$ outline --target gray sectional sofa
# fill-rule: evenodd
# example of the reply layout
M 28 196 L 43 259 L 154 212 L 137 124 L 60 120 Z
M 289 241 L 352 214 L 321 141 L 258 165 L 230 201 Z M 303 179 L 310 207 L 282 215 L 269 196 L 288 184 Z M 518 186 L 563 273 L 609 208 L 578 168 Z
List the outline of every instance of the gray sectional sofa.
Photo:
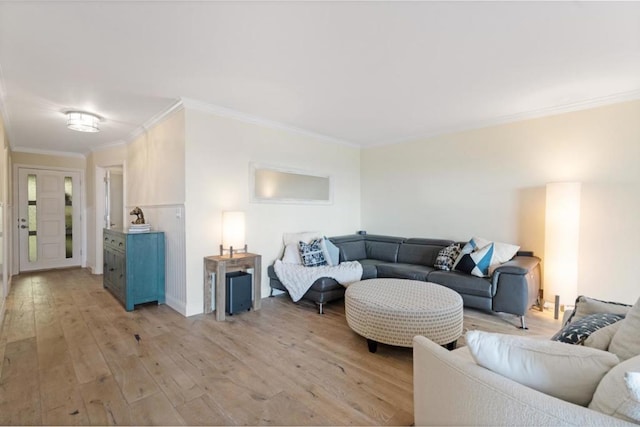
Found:
M 526 328 L 524 316 L 529 307 L 535 303 L 540 289 L 540 259 L 529 253 L 520 252 L 511 260 L 497 268 L 490 278 L 482 278 L 456 271 L 444 271 L 435 269 L 434 264 L 439 251 L 455 242 L 448 240 L 420 238 L 406 238 L 376 235 L 355 234 L 346 236 L 330 237 L 331 241 L 340 248 L 340 261 L 358 261 L 363 267 L 362 279 L 379 278 L 399 278 L 433 282 L 447 287 L 457 292 L 462 296 L 465 306 L 490 311 L 511 313 L 520 317 L 522 327 Z M 321 278 L 316 281 L 302 298 L 316 302 L 322 314 L 324 304 L 343 297 L 345 288 L 334 280 L 329 278 Z M 286 289 L 278 279 L 272 265 L 268 270 L 271 288 L 287 292 Z

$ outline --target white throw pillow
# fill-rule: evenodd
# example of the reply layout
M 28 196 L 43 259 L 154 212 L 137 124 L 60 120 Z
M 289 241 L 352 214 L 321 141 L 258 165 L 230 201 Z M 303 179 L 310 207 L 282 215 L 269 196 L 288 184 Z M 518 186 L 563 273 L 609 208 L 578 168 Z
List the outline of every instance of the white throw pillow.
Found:
M 309 243 L 313 240 L 318 239 L 323 237 L 322 233 L 315 231 L 310 232 L 288 233 L 283 233 L 283 242 L 285 247 L 290 244 L 293 243 L 297 244 L 301 241 L 305 243 Z
M 616 354 L 622 360 L 626 360 L 635 356 L 640 355 L 640 298 L 628 312 L 625 318 L 619 322 L 620 326 L 618 330 L 612 338 L 609 347 L 609 351 Z
M 324 237 L 321 242 L 321 245 L 324 257 L 328 264 L 328 265 L 333 266 L 339 265 L 339 248 L 328 239 Z
M 618 357 L 613 354 L 596 349 L 553 341 L 543 341 L 526 337 L 476 331 L 469 331 L 465 337 L 471 353 L 477 364 L 526 386 L 566 401 L 585 406 L 590 402 L 598 384 L 604 375 L 614 366 L 619 363 Z
M 300 253 L 299 246 L 297 243 L 290 243 L 285 246 L 285 250 L 282 258 L 282 262 L 286 264 L 295 264 L 299 265 L 302 264 L 302 261 Z
M 612 369 L 603 377 L 594 394 L 593 399 L 589 405 L 589 408 L 608 415 L 623 419 L 627 421 L 640 422 L 640 403 L 637 401 L 640 393 L 640 372 L 640 356 L 636 356 L 621 363 Z
M 497 268 L 502 264 L 512 259 L 516 254 L 520 248 L 520 246 L 507 243 L 499 242 L 494 242 L 494 251 L 493 255 L 489 269 L 489 275 L 491 276 L 495 270 Z
M 512 259 L 520 248 L 520 246 L 499 242 L 494 242 L 490 240 L 479 237 L 473 237 L 462 249 L 460 254 L 453 267 L 454 269 L 461 260 L 463 256 L 479 250 L 492 243 L 494 244 L 493 251 L 488 270 L 488 276 L 492 275 L 494 270 L 502 264 Z
M 629 392 L 631 397 L 636 403 L 640 403 L 640 372 L 625 372 L 625 381 Z M 635 421 L 640 421 L 637 417 Z
M 615 334 L 621 325 L 621 321 L 617 322 L 599 329 L 591 334 L 584 340 L 583 344 L 584 346 L 598 349 L 606 351 L 608 350 L 612 338 Z

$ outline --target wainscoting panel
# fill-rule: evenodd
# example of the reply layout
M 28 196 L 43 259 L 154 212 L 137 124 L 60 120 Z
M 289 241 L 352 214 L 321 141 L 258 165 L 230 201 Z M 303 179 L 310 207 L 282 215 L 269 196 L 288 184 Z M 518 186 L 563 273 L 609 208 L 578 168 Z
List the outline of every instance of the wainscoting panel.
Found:
M 144 213 L 146 222 L 150 223 L 153 230 L 165 232 L 166 270 L 166 304 L 183 315 L 186 315 L 186 260 L 184 210 L 184 204 L 174 205 L 164 205 L 140 206 Z M 131 222 L 136 217 L 130 216 L 127 222 Z M 131 211 L 135 206 L 127 206 L 127 210 Z

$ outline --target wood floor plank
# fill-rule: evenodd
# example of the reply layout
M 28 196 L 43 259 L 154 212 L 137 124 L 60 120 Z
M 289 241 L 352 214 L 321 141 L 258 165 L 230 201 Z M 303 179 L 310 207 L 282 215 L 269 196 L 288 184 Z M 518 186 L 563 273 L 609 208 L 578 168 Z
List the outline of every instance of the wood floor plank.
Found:
M 160 391 L 153 378 L 149 374 L 140 360 L 137 355 L 133 355 L 110 361 L 109 365 L 126 401 L 130 404 Z
M 216 322 L 214 314 L 184 317 L 167 306 L 151 304 L 137 306 L 133 312 L 126 312 L 121 303 L 102 287 L 102 277 L 92 275 L 85 268 L 23 274 L 14 278 L 14 285 L 5 301 L 5 317 L 0 333 L 0 424 L 93 425 L 408 425 L 413 423 L 412 349 L 381 345 L 376 354 L 368 353 L 366 340 L 352 331 L 345 322 L 344 302 L 339 301 L 326 305 L 324 315 L 318 314 L 314 304 L 305 301 L 295 304 L 285 295 L 262 300 L 262 309 L 228 317 L 227 322 Z M 519 320 L 516 316 L 464 309 L 464 330 L 475 329 L 521 335 L 552 335 L 561 325 L 547 312 L 528 311 L 527 316 L 529 330 L 518 330 Z M 462 337 L 457 345 L 465 345 Z
M 0 378 L 0 425 L 30 425 L 42 423 L 36 345 L 36 338 L 28 338 L 23 340 L 7 343 L 4 356 L 4 361 Z
M 88 383 L 82 384 L 80 387 L 81 393 L 87 412 L 91 425 L 132 425 L 130 409 L 119 388 L 117 383 L 113 377 L 109 375 Z
M 93 381 L 103 376 L 110 375 L 111 372 L 101 352 L 87 326 L 78 310 L 64 309 L 61 315 L 61 324 L 68 347 L 70 355 L 73 361 L 73 366 L 79 383 L 84 383 Z
M 163 393 L 156 393 L 135 402 L 131 405 L 132 422 L 137 425 L 148 425 L 173 426 L 186 424 L 180 415 L 170 403 Z
M 12 314 L 6 341 L 9 343 L 35 337 L 35 313 L 32 304 L 29 304 L 30 309 L 22 308 L 12 308 Z M 26 304 L 19 304 L 22 306 L 26 306 Z
M 66 397 L 63 391 L 70 390 L 76 390 L 79 384 L 77 380 L 70 357 L 67 361 L 48 368 L 39 370 L 40 391 L 41 399 L 41 404 L 43 412 L 59 407 L 66 402 Z
M 140 360 L 144 365 L 147 371 L 154 379 L 174 406 L 177 407 L 189 402 L 202 396 L 205 392 L 202 388 L 167 355 L 162 351 L 153 343 L 144 343 L 145 351 L 141 351 Z
M 233 423 L 231 419 L 227 417 L 215 402 L 207 395 L 203 395 L 199 397 L 176 407 L 177 410 L 185 421 L 186 425 L 206 425 L 219 426 L 232 425 Z
M 58 394 L 61 398 L 54 408 L 43 411 L 43 424 L 48 425 L 90 425 L 90 420 L 81 395 L 79 389 L 76 388 L 58 389 Z

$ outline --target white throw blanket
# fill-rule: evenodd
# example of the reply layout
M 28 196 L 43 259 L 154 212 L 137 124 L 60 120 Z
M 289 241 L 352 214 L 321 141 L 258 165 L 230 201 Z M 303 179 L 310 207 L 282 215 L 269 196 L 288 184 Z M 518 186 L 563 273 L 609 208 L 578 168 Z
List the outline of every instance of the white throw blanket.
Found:
M 358 261 L 344 262 L 336 266 L 330 266 L 326 265 L 322 266 L 308 267 L 296 264 L 287 264 L 277 259 L 273 267 L 281 283 L 285 286 L 294 302 L 297 302 L 308 290 L 317 279 L 324 277 L 332 278 L 345 287 L 352 283 L 360 280 L 362 276 L 362 266 Z

